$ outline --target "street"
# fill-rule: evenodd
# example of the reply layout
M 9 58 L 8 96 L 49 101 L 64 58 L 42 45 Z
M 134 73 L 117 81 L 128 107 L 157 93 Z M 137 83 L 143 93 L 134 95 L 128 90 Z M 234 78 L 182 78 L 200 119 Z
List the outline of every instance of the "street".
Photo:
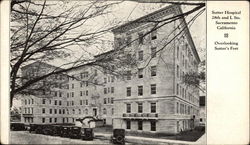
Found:
M 112 144 L 108 141 L 110 140 L 105 140 L 95 139 L 92 141 L 85 141 L 80 139 L 76 139 L 64 138 L 57 136 L 51 136 L 39 134 L 30 133 L 27 131 L 11 131 L 10 134 L 10 144 Z

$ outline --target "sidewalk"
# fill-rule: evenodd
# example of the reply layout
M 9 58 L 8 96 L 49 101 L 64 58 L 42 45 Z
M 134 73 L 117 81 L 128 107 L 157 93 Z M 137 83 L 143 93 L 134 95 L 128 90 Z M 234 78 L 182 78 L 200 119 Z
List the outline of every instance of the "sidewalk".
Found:
M 126 142 L 132 143 L 147 144 L 155 144 L 162 143 L 170 145 L 174 144 L 183 145 L 193 144 L 197 144 L 201 145 L 206 143 L 206 134 L 205 134 L 195 142 L 185 141 L 173 140 L 167 139 L 151 138 L 144 137 L 130 136 L 126 136 Z M 95 132 L 95 137 L 101 139 L 110 139 L 111 135 L 112 134 L 96 133 Z

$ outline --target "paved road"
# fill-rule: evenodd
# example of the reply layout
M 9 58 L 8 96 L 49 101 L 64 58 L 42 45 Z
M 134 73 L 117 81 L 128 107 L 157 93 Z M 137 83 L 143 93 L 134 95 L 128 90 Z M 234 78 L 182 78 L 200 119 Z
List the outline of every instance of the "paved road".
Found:
M 10 144 L 109 144 L 111 143 L 107 140 L 94 139 L 93 141 L 86 141 L 79 139 L 61 138 L 63 137 L 52 136 L 37 134 L 32 133 L 32 134 L 27 131 L 11 131 L 10 136 Z

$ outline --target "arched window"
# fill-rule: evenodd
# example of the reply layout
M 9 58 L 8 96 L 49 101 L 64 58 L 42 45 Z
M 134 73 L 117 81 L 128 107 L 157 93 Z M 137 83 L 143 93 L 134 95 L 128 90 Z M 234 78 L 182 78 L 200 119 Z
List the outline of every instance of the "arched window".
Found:
M 107 114 L 107 111 L 105 107 L 103 110 L 103 114 Z

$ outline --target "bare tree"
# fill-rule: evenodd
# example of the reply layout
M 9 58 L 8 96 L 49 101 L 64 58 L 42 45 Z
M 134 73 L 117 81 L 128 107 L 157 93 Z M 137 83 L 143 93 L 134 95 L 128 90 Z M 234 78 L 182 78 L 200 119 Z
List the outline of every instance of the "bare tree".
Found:
M 56 68 L 46 74 L 32 78 L 23 83 L 20 80 L 22 79 L 20 70 L 22 67 L 35 61 L 47 62 L 55 60 L 59 58 L 72 58 L 72 51 L 77 51 L 76 47 L 86 48 L 100 42 L 102 36 L 114 28 L 116 24 L 107 23 L 93 29 L 93 27 L 89 27 L 94 20 L 110 13 L 113 6 L 122 2 L 108 1 L 88 1 L 83 3 L 79 2 L 75 2 L 61 1 L 55 2 L 23 0 L 11 0 L 11 46 L 10 44 L 11 57 L 10 63 L 11 69 L 10 76 L 11 80 L 10 93 L 11 107 L 14 95 L 19 93 L 31 86 L 31 85 L 49 77 L 52 75 L 62 74 L 62 73 L 76 69 L 90 62 L 93 65 L 104 68 L 117 75 L 124 75 L 124 73 L 119 71 L 111 71 L 113 70 L 112 66 L 115 65 L 120 70 L 125 67 L 136 66 L 136 60 L 134 55 L 129 52 L 124 52 L 124 48 L 128 45 L 138 40 L 139 39 L 132 40 L 124 45 L 109 53 L 103 55 L 103 57 L 93 58 L 83 55 L 67 63 L 61 64 L 64 69 Z M 205 7 L 205 3 L 170 2 L 171 4 L 188 5 L 194 5 L 196 7 L 187 12 L 165 19 L 159 21 L 151 20 L 143 21 L 138 23 L 153 23 L 156 25 L 151 30 L 144 34 L 144 37 L 163 26 L 176 20 L 181 19 Z M 164 42 L 166 43 L 163 48 L 156 52 L 157 54 L 164 49 L 176 38 L 181 35 L 186 28 L 183 28 L 183 32 L 177 33 L 171 40 Z
M 10 74 L 11 80 L 11 93 L 10 91 L 11 103 L 15 94 L 23 90 L 34 83 L 46 78 L 54 74 L 58 74 L 79 67 L 79 64 L 85 64 L 89 58 L 83 56 L 71 62 L 64 64 L 67 69 L 56 69 L 45 75 L 30 79 L 24 83 L 20 83 L 21 75 L 20 68 L 23 66 L 35 61 L 39 61 L 43 62 L 55 60 L 61 58 L 71 57 L 74 47 L 81 45 L 82 46 L 87 47 L 98 42 L 100 36 L 107 32 L 111 29 L 110 24 L 101 26 L 94 30 L 88 27 L 94 19 L 110 13 L 109 8 L 120 2 L 89 1 L 84 3 L 76 2 L 67 2 L 61 1 L 57 2 L 37 1 L 25 1 L 13 0 L 11 3 L 11 46 L 10 44 L 11 58 L 10 62 L 11 70 Z

